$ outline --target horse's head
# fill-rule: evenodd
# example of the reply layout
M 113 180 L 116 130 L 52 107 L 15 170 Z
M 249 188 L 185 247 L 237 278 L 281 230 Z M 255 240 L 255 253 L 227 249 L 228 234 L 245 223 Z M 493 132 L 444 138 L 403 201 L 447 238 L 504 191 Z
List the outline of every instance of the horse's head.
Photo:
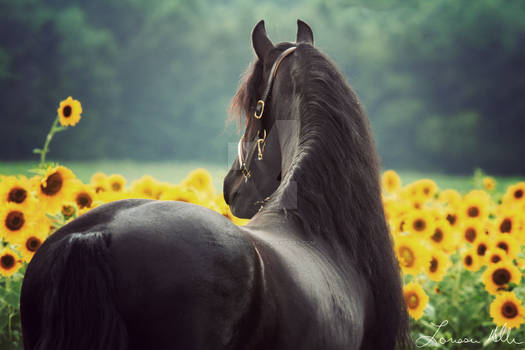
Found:
M 257 58 L 247 73 L 232 103 L 232 112 L 246 117 L 246 129 L 238 144 L 238 154 L 224 180 L 223 190 L 224 196 L 234 215 L 244 218 L 252 218 L 278 187 L 290 160 L 285 151 L 288 143 L 287 137 L 293 128 L 280 127 L 287 124 L 278 122 L 290 119 L 290 112 L 293 102 L 293 86 L 291 76 L 293 54 L 299 42 L 313 45 L 313 35 L 309 25 L 299 20 L 296 43 L 286 42 L 274 45 L 265 32 L 264 21 L 260 21 L 252 30 L 252 44 Z

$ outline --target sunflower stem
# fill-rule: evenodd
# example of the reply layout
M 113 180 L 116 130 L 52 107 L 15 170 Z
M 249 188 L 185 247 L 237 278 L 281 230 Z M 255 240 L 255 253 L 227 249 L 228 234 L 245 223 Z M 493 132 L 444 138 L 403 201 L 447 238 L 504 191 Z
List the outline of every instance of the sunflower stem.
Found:
M 44 146 L 41 150 L 40 155 L 40 162 L 39 167 L 43 167 L 45 163 L 46 159 L 46 154 L 48 153 L 49 149 L 49 145 L 55 133 L 63 130 L 58 127 L 59 119 L 58 115 L 53 123 L 49 132 L 46 137 L 46 142 L 45 140 Z
M 457 266 L 457 275 L 456 282 L 454 287 L 454 291 L 452 295 L 458 295 L 457 293 L 460 286 L 460 282 L 462 273 L 462 263 L 458 261 Z M 458 304 L 459 306 L 459 300 L 457 299 L 455 301 L 457 306 Z

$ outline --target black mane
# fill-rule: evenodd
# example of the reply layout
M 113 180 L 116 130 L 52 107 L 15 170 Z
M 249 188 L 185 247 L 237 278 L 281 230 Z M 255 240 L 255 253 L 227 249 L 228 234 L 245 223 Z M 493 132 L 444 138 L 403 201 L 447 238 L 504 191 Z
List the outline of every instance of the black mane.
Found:
M 386 223 L 380 194 L 378 157 L 365 113 L 355 93 L 329 58 L 309 44 L 299 44 L 294 56 L 290 74 L 299 99 L 293 118 L 299 121 L 300 128 L 298 148 L 288 172 L 279 187 L 263 210 L 268 211 L 282 210 L 290 196 L 297 196 L 297 210 L 286 210 L 286 214 L 302 226 L 307 239 L 314 240 L 321 238 L 332 246 L 338 254 L 358 268 L 368 280 L 374 295 L 375 317 L 373 330 L 365 334 L 366 338 L 375 340 L 376 349 L 391 348 L 394 338 L 402 348 L 408 343 L 408 320 L 402 293 L 402 287 L 398 265 L 392 247 L 392 243 Z M 262 78 L 262 64 L 257 61 L 250 66 L 232 103 L 232 111 L 241 114 L 250 115 Z M 292 180 L 297 184 L 297 195 L 288 185 Z

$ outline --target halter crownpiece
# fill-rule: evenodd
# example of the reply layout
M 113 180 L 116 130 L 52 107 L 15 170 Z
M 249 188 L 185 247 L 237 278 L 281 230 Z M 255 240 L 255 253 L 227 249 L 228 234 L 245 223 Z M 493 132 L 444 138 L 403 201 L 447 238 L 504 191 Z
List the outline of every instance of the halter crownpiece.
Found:
M 257 102 L 254 114 L 255 121 L 257 125 L 258 130 L 255 136 L 255 140 L 252 148 L 246 160 L 244 159 L 244 155 L 242 151 L 242 142 L 244 142 L 244 134 L 238 143 L 238 156 L 240 168 L 246 182 L 251 176 L 249 169 L 256 148 L 258 153 L 258 160 L 263 160 L 263 153 L 267 134 L 265 129 L 262 126 L 262 118 L 266 102 L 269 99 L 278 68 L 284 58 L 285 58 L 296 50 L 296 46 L 292 46 L 281 53 L 273 65 L 270 72 L 267 85 L 262 97 Z
M 261 99 L 258 100 L 254 114 L 255 119 L 261 119 L 263 114 L 266 101 L 269 97 L 271 90 L 273 86 L 273 82 L 277 73 L 278 68 L 283 59 L 296 50 L 296 46 L 292 46 L 281 53 L 280 55 L 274 63 L 270 72 L 268 81 L 267 86 Z

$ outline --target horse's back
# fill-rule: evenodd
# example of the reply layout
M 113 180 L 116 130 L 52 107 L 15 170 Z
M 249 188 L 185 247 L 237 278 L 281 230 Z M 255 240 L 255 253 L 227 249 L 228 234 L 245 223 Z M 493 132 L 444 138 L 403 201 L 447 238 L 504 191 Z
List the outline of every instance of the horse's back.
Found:
M 129 338 L 129 349 L 153 348 L 158 349 L 205 349 L 236 348 L 239 344 L 239 330 L 250 326 L 244 319 L 251 306 L 257 260 L 256 254 L 249 240 L 237 227 L 224 217 L 208 209 L 187 203 L 138 200 L 126 200 L 112 203 L 96 208 L 63 227 L 47 240 L 35 256 L 33 265 L 38 265 L 33 270 L 31 265 L 25 279 L 39 281 L 38 272 L 46 262 L 46 257 L 57 253 L 50 252 L 55 244 L 73 234 L 89 235 L 98 232 L 107 236 L 110 267 L 114 278 L 116 306 L 125 324 Z M 32 296 L 25 293 L 25 299 L 31 300 Z M 28 285 L 35 284 L 28 280 Z
M 169 348 L 204 349 L 235 347 L 239 328 L 244 326 L 243 317 L 249 310 L 254 280 L 256 256 L 249 240 L 241 234 L 239 229 L 223 216 L 204 208 L 184 203 L 162 202 L 152 202 L 123 212 L 116 216 L 109 227 L 114 237 L 113 244 L 117 282 L 123 313 L 131 334 L 138 336 L 131 341 L 138 349 L 149 348 Z

